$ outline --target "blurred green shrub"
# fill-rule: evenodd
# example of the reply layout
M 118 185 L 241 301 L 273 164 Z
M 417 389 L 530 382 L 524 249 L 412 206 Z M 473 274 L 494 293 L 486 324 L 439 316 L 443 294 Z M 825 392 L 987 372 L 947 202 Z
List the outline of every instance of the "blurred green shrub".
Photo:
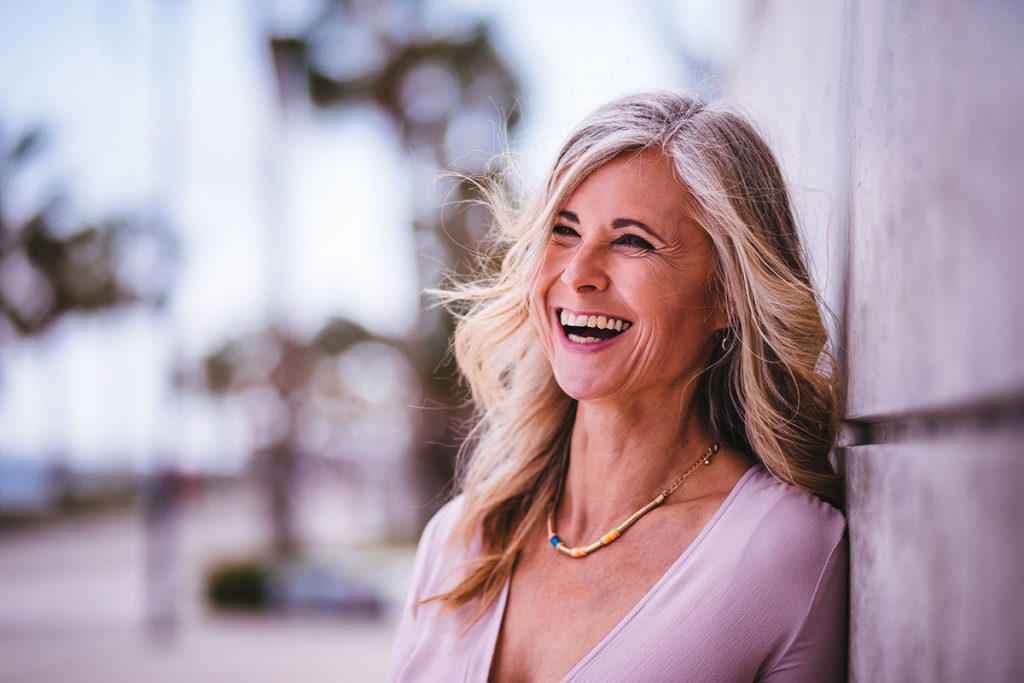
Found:
M 206 577 L 206 598 L 209 605 L 215 609 L 328 614 L 349 617 L 378 617 L 384 612 L 386 599 L 372 580 L 354 574 L 338 561 L 312 557 L 295 557 L 283 560 L 274 557 L 236 559 L 218 563 L 209 570 Z
M 237 560 L 219 563 L 208 572 L 206 582 L 206 597 L 209 604 L 215 608 L 263 610 L 269 605 L 271 597 L 271 582 L 270 571 L 264 562 L 256 560 Z

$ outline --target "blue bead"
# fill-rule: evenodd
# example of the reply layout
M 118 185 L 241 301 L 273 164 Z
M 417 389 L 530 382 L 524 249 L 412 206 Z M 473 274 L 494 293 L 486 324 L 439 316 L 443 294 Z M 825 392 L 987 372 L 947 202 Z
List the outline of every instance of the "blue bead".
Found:
M 563 542 L 561 540 L 557 535 L 555 535 L 550 538 L 551 545 L 552 543 L 553 547 L 556 547 Z

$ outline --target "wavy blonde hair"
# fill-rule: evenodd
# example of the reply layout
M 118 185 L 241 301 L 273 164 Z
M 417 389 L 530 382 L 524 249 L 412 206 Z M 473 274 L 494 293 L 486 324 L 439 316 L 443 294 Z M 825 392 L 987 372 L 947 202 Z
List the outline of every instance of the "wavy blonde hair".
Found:
M 472 625 L 495 601 L 529 533 L 553 501 L 577 406 L 557 385 L 528 315 L 528 295 L 543 258 L 557 212 L 580 182 L 599 167 L 622 154 L 651 149 L 660 150 L 672 161 L 679 180 L 690 190 L 698 205 L 697 219 L 714 243 L 716 294 L 727 308 L 732 344 L 723 349 L 718 335 L 708 340 L 715 349 L 700 376 L 695 402 L 711 433 L 730 446 L 754 457 L 779 479 L 809 491 L 838 507 L 838 480 L 827 458 L 839 425 L 841 384 L 805 261 L 784 179 L 773 154 L 753 126 L 730 106 L 674 91 L 651 91 L 620 98 L 595 110 L 576 130 L 561 151 L 543 187 L 527 202 L 517 203 L 518 194 L 497 182 L 480 187 L 493 216 L 500 269 L 438 293 L 458 317 L 452 347 L 476 409 L 476 418 L 459 454 L 456 485 L 464 495 L 462 517 L 452 535 L 469 546 L 478 537 L 481 551 L 472 558 L 466 577 L 451 591 L 431 598 L 455 609 L 476 602 L 467 622 Z

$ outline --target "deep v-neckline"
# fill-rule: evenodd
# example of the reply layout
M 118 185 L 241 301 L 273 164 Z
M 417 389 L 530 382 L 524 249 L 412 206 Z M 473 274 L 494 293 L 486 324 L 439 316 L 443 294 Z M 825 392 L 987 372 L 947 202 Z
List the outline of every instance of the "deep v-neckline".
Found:
M 745 483 L 761 465 L 755 464 L 747 469 L 738 479 L 726 497 L 690 544 L 686 547 L 652 586 L 615 626 L 560 679 L 559 683 L 565 683 L 573 678 L 628 626 L 673 575 L 685 564 L 730 507 Z M 504 618 L 510 589 L 511 573 L 506 579 L 494 607 L 495 618 L 490 626 L 491 632 L 487 638 L 491 644 L 489 655 L 484 663 L 485 680 L 490 680 L 490 673 Z

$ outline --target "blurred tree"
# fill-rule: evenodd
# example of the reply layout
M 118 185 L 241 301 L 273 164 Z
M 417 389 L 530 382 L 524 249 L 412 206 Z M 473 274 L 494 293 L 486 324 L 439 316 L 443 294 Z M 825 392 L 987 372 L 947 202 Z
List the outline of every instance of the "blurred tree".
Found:
M 417 170 L 418 186 L 413 188 L 416 198 L 443 196 L 445 201 L 420 201 L 411 225 L 420 255 L 420 284 L 425 288 L 436 286 L 443 274 L 465 271 L 480 260 L 478 246 L 485 233 L 485 216 L 471 205 L 476 196 L 473 177 L 490 172 L 488 162 L 501 148 L 508 132 L 520 121 L 518 81 L 495 49 L 486 26 L 473 18 L 448 13 L 441 15 L 428 3 L 395 0 L 374 3 L 357 0 L 325 0 L 317 17 L 302 33 L 272 36 L 270 45 L 282 100 L 301 98 L 324 110 L 371 105 L 387 115 Z M 452 476 L 454 457 L 460 438 L 458 426 L 468 414 L 460 405 L 457 376 L 447 358 L 448 342 L 454 324 L 447 314 L 424 305 L 415 339 L 409 340 L 426 410 L 421 411 L 415 461 L 428 503 Z M 439 193 L 434 186 L 438 171 L 458 170 L 458 175 L 444 177 Z
M 45 135 L 41 127 L 32 128 L 9 137 L 0 124 L 0 345 L 16 338 L 40 338 L 61 319 L 74 313 L 87 314 L 130 305 L 161 306 L 169 293 L 177 263 L 177 248 L 170 231 L 152 222 L 128 217 L 112 217 L 80 224 L 69 218 L 63 194 L 59 189 L 43 199 L 36 208 L 14 212 L 8 200 L 19 189 L 15 185 L 45 147 Z M 49 484 L 59 509 L 72 509 L 98 501 L 92 494 L 88 503 L 77 490 L 71 469 L 60 452 L 51 454 Z M 61 419 L 58 413 L 50 419 Z
M 79 225 L 70 224 L 63 218 L 61 193 L 54 193 L 24 219 L 12 215 L 7 201 L 12 183 L 42 150 L 45 137 L 41 129 L 35 128 L 15 135 L 9 143 L 0 127 L 0 341 L 13 336 L 29 337 L 42 334 L 64 315 L 74 312 L 91 312 L 136 303 L 159 304 L 168 293 L 175 263 L 173 242 L 169 232 L 130 218 L 111 218 Z
M 332 411 L 330 417 L 337 429 L 344 429 L 364 414 L 355 406 L 362 400 L 340 377 L 332 361 L 361 345 L 374 344 L 388 348 L 408 359 L 413 351 L 405 342 L 377 335 L 346 319 L 333 317 L 309 340 L 299 339 L 274 326 L 232 339 L 206 356 L 198 373 L 187 371 L 178 378 L 183 387 L 209 392 L 217 396 L 232 396 L 247 402 L 254 419 L 253 428 L 257 446 L 255 469 L 266 491 L 272 532 L 272 549 L 279 556 L 289 556 L 299 549 L 299 540 L 293 517 L 293 505 L 301 457 L 308 460 L 323 455 L 303 447 L 301 430 L 309 415 L 325 403 L 340 404 L 341 409 Z
M 489 172 L 488 162 L 501 148 L 507 133 L 519 120 L 517 79 L 495 50 L 485 25 L 462 16 L 432 14 L 429 3 L 403 1 L 324 0 L 306 28 L 290 35 L 270 35 L 269 44 L 282 108 L 304 102 L 329 111 L 370 106 L 387 115 L 414 168 L 416 208 L 410 224 L 420 257 L 418 279 L 423 288 L 436 286 L 443 275 L 479 262 L 478 244 L 485 234 L 484 215 L 465 206 L 475 199 L 473 178 Z M 272 520 L 273 546 L 280 553 L 293 552 L 297 543 L 292 503 L 303 456 L 300 416 L 316 399 L 317 376 L 330 375 L 329 359 L 344 356 L 363 343 L 378 343 L 400 354 L 417 373 L 411 379 L 421 407 L 414 416 L 413 465 L 422 500 L 408 503 L 427 515 L 441 502 L 436 494 L 452 478 L 454 458 L 460 439 L 459 425 L 468 415 L 459 394 L 457 375 L 448 358 L 448 341 L 454 325 L 449 315 L 425 304 L 414 333 L 409 339 L 386 339 L 344 319 L 329 320 L 311 340 L 298 339 L 273 322 L 264 330 L 227 342 L 205 358 L 201 375 L 204 389 L 218 395 L 260 396 L 249 413 L 265 424 L 269 404 L 274 428 L 262 436 L 255 462 L 265 486 Z M 343 404 L 360 402 L 343 386 L 337 399 Z M 334 421 L 352 423 L 353 410 L 342 409 Z M 438 171 L 458 170 L 434 187 Z

